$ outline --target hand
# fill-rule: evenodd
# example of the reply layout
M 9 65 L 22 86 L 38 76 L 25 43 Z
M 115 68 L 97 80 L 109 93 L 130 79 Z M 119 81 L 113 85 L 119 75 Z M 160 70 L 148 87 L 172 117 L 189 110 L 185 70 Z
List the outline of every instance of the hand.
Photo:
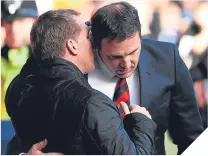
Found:
M 43 153 L 41 150 L 46 147 L 47 143 L 47 139 L 46 139 L 42 141 L 33 145 L 31 149 L 30 149 L 26 155 L 64 155 L 61 153 L 54 153 L 56 152 L 52 153 L 53 152 L 47 153 Z
M 137 113 L 141 113 L 145 115 L 151 119 L 151 115 L 149 113 L 146 109 L 145 107 L 141 107 L 138 105 L 134 104 L 130 104 L 129 108 L 128 105 L 124 102 L 119 103 L 121 104 L 121 108 L 123 109 L 125 115 L 132 113 L 139 112 Z

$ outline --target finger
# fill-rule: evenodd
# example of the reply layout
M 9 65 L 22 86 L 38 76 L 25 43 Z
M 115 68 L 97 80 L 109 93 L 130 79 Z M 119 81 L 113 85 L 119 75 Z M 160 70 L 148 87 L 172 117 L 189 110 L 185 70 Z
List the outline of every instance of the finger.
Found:
M 145 111 L 145 115 L 151 119 L 152 119 L 152 118 L 148 111 Z
M 125 115 L 130 114 L 130 112 L 128 106 L 125 102 L 120 102 L 121 106 L 122 109 Z
M 137 106 L 139 105 L 134 104 L 130 104 L 129 108 L 130 110 L 130 111 L 136 107 Z
M 33 145 L 32 148 L 34 150 L 41 150 L 46 147 L 47 143 L 47 139 L 44 139 L 44 140 L 40 142 Z

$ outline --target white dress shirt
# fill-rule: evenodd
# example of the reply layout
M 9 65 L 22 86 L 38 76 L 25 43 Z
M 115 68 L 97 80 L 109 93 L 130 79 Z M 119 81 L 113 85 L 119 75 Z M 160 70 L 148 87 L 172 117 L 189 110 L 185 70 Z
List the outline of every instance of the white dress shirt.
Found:
M 96 69 L 94 72 L 88 74 L 88 81 L 92 88 L 93 88 L 103 93 L 109 97 L 111 99 L 113 99 L 114 94 L 116 85 L 119 78 L 114 75 L 107 67 L 102 61 L 99 55 L 96 51 L 95 55 L 95 59 Z M 129 88 L 130 96 L 130 103 L 133 104 L 139 104 L 140 106 L 139 99 L 139 78 L 137 70 L 135 70 L 135 71 L 131 76 L 126 79 Z

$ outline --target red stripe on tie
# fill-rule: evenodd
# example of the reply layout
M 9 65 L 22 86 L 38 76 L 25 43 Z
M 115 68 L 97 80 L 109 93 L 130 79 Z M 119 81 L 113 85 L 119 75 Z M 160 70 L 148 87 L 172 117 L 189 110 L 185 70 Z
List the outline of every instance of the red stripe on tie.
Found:
M 120 102 L 124 101 L 122 102 L 124 102 L 128 100 L 129 100 L 129 90 L 128 87 L 125 91 L 124 93 L 123 91 L 123 93 L 115 102 L 119 110 L 120 106 Z

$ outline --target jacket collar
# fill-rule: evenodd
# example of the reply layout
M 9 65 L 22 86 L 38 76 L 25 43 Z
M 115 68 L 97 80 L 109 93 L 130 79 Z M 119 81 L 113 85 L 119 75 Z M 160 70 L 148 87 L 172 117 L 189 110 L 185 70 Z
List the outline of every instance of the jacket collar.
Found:
M 38 61 L 32 56 L 31 56 L 23 67 L 21 71 L 20 75 L 25 75 L 29 76 L 30 75 L 47 77 L 48 78 L 65 78 L 69 79 L 78 78 L 83 79 L 84 77 L 83 73 L 81 72 L 77 66 L 70 62 L 66 60 L 61 58 L 57 58 L 52 60 L 46 59 L 42 61 Z

